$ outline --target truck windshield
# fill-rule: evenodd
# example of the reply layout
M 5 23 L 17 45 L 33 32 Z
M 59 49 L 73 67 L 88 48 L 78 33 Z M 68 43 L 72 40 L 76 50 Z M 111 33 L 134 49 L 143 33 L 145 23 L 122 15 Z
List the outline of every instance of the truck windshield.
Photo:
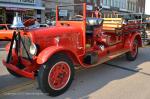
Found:
M 82 21 L 83 19 L 83 5 L 82 4 L 78 4 L 76 5 L 70 5 L 58 6 L 58 15 L 59 13 L 58 20 L 61 21 Z

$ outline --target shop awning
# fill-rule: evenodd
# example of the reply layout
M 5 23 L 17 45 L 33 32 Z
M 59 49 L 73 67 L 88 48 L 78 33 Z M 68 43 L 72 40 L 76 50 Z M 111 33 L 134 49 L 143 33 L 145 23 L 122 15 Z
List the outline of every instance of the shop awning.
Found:
M 27 5 L 15 4 L 8 4 L 0 3 L 0 7 L 11 8 L 15 8 L 28 9 L 32 9 L 45 10 L 45 8 L 40 6 L 31 5 Z

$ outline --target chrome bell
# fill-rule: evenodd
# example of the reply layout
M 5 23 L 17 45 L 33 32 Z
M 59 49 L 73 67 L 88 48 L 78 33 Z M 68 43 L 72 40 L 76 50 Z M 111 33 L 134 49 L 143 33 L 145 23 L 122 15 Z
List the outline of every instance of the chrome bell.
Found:
M 16 15 L 13 20 L 13 25 L 12 23 L 11 28 L 20 29 L 20 28 L 24 28 L 25 26 L 24 27 L 22 20 L 20 19 L 22 18 L 18 16 L 18 13 L 16 13 Z

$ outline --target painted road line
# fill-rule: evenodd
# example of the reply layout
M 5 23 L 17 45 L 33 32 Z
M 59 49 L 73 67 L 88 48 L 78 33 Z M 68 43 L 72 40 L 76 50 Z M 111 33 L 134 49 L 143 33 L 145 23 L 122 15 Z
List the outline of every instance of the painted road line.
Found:
M 36 85 L 36 82 L 32 80 L 30 81 L 29 81 L 19 84 L 15 86 L 11 86 L 6 88 L 1 89 L 0 92 L 0 96 L 9 94 L 10 93 L 16 93 L 33 87 Z

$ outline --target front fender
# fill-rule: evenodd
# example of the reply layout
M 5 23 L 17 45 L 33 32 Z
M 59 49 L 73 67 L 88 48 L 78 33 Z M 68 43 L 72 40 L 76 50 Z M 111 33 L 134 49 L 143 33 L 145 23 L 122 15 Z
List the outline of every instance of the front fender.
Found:
M 70 53 L 75 57 L 77 58 L 77 54 L 76 56 L 75 53 L 74 53 L 70 50 L 66 48 L 59 46 L 53 46 L 49 47 L 45 49 L 38 55 L 37 59 L 37 63 L 40 64 L 45 64 L 43 63 L 47 62 L 48 59 L 53 55 L 58 52 L 66 52 Z
M 139 40 L 138 41 L 139 48 L 140 47 L 142 47 L 142 39 L 141 34 L 137 32 L 137 33 L 134 34 L 131 39 L 131 47 L 133 44 L 135 39 Z

